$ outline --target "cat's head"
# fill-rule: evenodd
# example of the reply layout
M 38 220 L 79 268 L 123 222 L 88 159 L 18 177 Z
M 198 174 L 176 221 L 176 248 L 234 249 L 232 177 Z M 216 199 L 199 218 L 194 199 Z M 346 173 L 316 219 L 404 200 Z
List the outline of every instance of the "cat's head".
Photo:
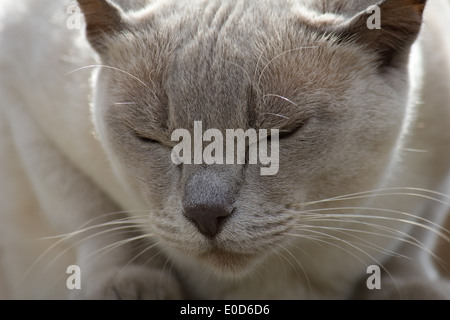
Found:
M 334 5 L 329 1 L 318 1 L 309 6 L 299 1 L 151 1 L 143 10 L 128 12 L 106 0 L 78 0 L 87 20 L 87 37 L 104 65 L 99 71 L 95 81 L 94 117 L 98 134 L 118 175 L 127 186 L 149 209 L 148 223 L 142 227 L 162 242 L 162 247 L 198 261 L 224 274 L 240 274 L 268 253 L 279 250 L 297 234 L 301 235 L 301 208 L 304 203 L 376 188 L 392 161 L 392 155 L 401 134 L 408 97 L 408 54 L 421 26 L 424 1 L 402 0 L 386 0 L 370 10 L 364 6 L 358 13 L 347 9 L 353 2 L 344 1 Z M 201 121 L 203 130 L 217 129 L 225 134 L 225 129 L 280 129 L 279 168 L 275 175 L 261 175 L 261 164 L 207 164 L 174 164 L 171 154 L 176 142 L 170 140 L 175 129 L 186 129 L 193 135 L 194 121 Z

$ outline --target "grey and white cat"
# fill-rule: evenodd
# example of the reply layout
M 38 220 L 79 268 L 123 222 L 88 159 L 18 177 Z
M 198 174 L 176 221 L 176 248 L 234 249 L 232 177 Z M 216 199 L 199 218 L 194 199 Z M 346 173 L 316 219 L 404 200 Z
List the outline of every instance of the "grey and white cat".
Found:
M 1 0 L 0 13 L 0 298 L 163 299 L 244 299 L 450 298 L 450 284 L 437 271 L 432 252 L 437 239 L 449 240 L 449 232 L 442 228 L 450 203 L 450 2 L 446 0 L 335 0 L 77 0 L 83 14 L 78 16 L 75 2 L 52 0 Z M 203 129 L 280 129 L 278 174 L 262 177 L 259 165 L 176 165 L 171 161 L 172 131 L 182 128 L 193 132 L 194 121 L 202 121 Z M 368 266 L 380 267 L 381 289 L 370 290 L 366 285 Z M 67 266 L 79 266 L 81 289 L 66 288 Z M 370 28 L 379 13 L 380 28 Z

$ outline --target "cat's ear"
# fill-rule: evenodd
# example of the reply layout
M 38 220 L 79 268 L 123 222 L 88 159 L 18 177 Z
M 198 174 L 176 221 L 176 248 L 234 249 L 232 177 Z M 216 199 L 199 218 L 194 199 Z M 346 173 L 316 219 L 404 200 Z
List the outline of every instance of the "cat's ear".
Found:
M 350 41 L 361 45 L 371 51 L 376 53 L 381 67 L 395 67 L 404 65 L 407 59 L 411 46 L 416 39 L 421 28 L 423 20 L 423 13 L 425 6 L 427 0 L 383 0 L 378 5 L 372 6 L 358 14 L 348 21 L 339 26 L 333 30 L 340 40 L 344 42 Z
M 106 39 L 127 29 L 128 27 L 128 23 L 124 13 L 119 7 L 107 0 L 77 0 L 86 20 L 86 35 L 91 45 L 98 53 L 103 54 L 107 48 L 106 47 Z

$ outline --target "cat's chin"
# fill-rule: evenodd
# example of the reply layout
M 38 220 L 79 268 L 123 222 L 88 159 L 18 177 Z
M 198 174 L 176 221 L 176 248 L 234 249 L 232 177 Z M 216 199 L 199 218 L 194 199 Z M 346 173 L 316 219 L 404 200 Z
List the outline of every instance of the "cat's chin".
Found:
M 181 263 L 196 270 L 204 270 L 201 272 L 212 273 L 220 278 L 235 279 L 244 278 L 254 270 L 261 262 L 265 260 L 266 255 L 262 252 L 255 250 L 251 253 L 235 251 L 223 248 L 217 245 L 212 245 L 207 248 L 203 248 L 197 251 L 187 248 L 168 246 L 164 248 L 167 253 Z
M 233 252 L 219 248 L 215 248 L 196 255 L 196 259 L 208 267 L 214 272 L 221 275 L 221 277 L 232 278 L 240 278 L 251 272 L 261 259 L 261 256 L 256 254 L 250 254 Z

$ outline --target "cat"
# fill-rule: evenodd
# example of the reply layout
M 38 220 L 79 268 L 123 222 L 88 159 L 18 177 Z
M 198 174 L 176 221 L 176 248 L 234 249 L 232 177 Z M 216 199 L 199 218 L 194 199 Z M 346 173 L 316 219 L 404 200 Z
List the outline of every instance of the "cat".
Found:
M 450 282 L 437 271 L 438 259 L 433 252 L 437 240 L 449 241 L 449 233 L 443 226 L 450 204 L 450 37 L 447 24 L 450 17 L 450 2 L 446 0 L 259 0 L 224 1 L 212 0 L 91 0 L 65 1 L 3 0 L 0 8 L 0 297 L 4 299 L 343 299 L 450 299 Z M 196 164 L 174 163 L 170 156 L 176 144 L 171 135 L 177 128 L 193 133 L 195 122 L 201 122 L 203 130 L 252 129 L 279 129 L 279 169 L 275 175 L 260 175 L 261 164 Z

